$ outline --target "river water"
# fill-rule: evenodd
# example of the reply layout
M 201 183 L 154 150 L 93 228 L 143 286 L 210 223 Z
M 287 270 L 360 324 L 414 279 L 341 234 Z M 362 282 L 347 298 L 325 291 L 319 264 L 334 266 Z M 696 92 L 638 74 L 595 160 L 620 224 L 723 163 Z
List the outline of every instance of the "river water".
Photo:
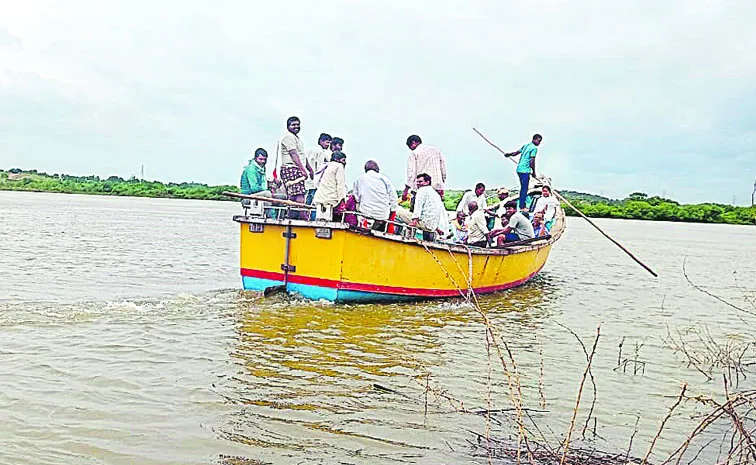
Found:
M 476 309 L 460 301 L 396 305 L 337 306 L 282 296 L 267 299 L 239 291 L 237 226 L 230 218 L 239 211 L 236 203 L 0 192 L 0 464 L 429 463 L 487 463 L 475 444 L 489 426 L 494 437 L 506 438 L 514 421 L 510 392 L 499 361 L 494 357 L 490 377 L 484 329 Z M 529 285 L 481 299 L 481 305 L 512 351 L 522 382 L 524 403 L 547 440 L 556 445 L 568 429 L 586 359 L 571 329 L 591 348 L 598 324 L 602 332 L 592 366 L 598 396 L 584 441 L 581 434 L 594 391 L 587 382 L 573 435 L 581 446 L 624 451 L 638 421 L 632 454 L 643 456 L 684 381 L 691 395 L 722 395 L 721 369 L 714 369 L 711 381 L 672 349 L 667 333 L 688 339 L 692 348 L 705 337 L 735 345 L 753 341 L 752 317 L 694 289 L 682 274 L 683 259 L 691 282 L 746 310 L 756 290 L 756 227 L 601 220 L 597 222 L 653 267 L 661 277 L 651 277 L 580 219 L 570 218 L 566 235 L 557 243 L 543 272 Z M 651 458 L 660 459 L 680 443 L 696 424 L 692 415 L 703 408 L 688 400 L 670 418 Z M 752 375 L 738 381 L 737 389 L 756 388 Z M 497 410 L 490 421 L 472 412 L 488 407 Z

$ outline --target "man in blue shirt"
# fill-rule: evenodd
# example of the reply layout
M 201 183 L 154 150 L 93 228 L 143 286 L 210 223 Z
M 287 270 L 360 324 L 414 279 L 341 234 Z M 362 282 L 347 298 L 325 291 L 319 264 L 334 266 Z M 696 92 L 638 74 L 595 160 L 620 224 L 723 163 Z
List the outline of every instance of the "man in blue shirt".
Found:
M 523 211 L 527 211 L 526 206 L 527 193 L 531 172 L 533 177 L 537 178 L 535 163 L 535 159 L 538 149 L 543 137 L 539 134 L 535 134 L 532 139 L 532 142 L 524 145 L 521 149 L 515 152 L 506 153 L 505 156 L 510 157 L 520 154 L 520 158 L 516 170 L 520 181 L 519 208 Z

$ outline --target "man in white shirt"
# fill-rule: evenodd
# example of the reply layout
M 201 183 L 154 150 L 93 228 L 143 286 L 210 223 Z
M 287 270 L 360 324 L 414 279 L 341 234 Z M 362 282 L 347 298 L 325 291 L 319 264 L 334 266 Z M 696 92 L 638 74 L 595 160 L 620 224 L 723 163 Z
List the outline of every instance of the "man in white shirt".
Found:
M 447 176 L 445 158 L 438 148 L 423 143 L 420 137 L 416 135 L 411 135 L 407 140 L 406 144 L 411 150 L 407 164 L 407 174 L 405 187 L 402 196 L 402 201 L 407 200 L 409 192 L 416 192 L 420 187 L 417 183 L 418 176 L 423 173 L 429 175 L 433 181 L 431 187 L 438 192 L 440 197 L 444 196 L 445 182 Z
M 505 216 L 509 220 L 503 229 L 492 231 L 491 237 L 497 237 L 497 241 L 498 245 L 502 245 L 506 242 L 513 242 L 535 238 L 534 230 L 531 223 L 522 213 L 517 211 L 517 202 L 513 201 L 509 201 L 505 204 L 506 212 Z
M 547 232 L 550 232 L 552 226 L 556 215 L 557 210 L 560 206 L 558 199 L 553 195 L 550 186 L 543 186 L 542 191 L 542 195 L 536 202 L 534 213 L 543 213 L 543 220 Z
M 357 211 L 365 216 L 376 220 L 372 229 L 383 229 L 389 217 L 391 212 L 396 210 L 397 202 L 397 195 L 395 187 L 389 179 L 384 175 L 380 174 L 380 170 L 378 164 L 373 160 L 369 160 L 364 167 L 365 173 L 360 175 L 355 181 L 353 185 L 353 193 L 357 206 Z
M 311 205 L 317 187 L 316 178 L 319 178 L 326 166 L 330 160 L 332 154 L 329 150 L 332 138 L 329 134 L 321 133 L 319 137 L 317 147 L 308 151 L 307 155 L 306 166 L 309 175 L 305 182 L 305 187 L 307 191 L 306 204 Z
M 469 204 L 474 201 L 475 201 L 479 209 L 484 210 L 487 208 L 487 201 L 485 193 L 485 185 L 482 183 L 478 183 L 473 191 L 466 191 L 457 207 L 457 211 L 463 211 L 468 217 L 471 213 L 469 209 Z
M 316 219 L 323 219 L 329 221 L 340 221 L 344 207 L 347 193 L 345 173 L 346 155 L 341 152 L 334 152 L 331 159 L 321 177 L 320 182 L 313 199 L 313 202 L 316 207 Z
M 431 176 L 425 173 L 422 173 L 417 176 L 416 181 L 418 188 L 414 198 L 415 199 L 413 209 L 411 213 L 407 210 L 397 206 L 397 216 L 412 227 L 416 227 L 423 230 L 423 240 L 430 241 L 434 240 L 434 234 L 437 233 L 444 236 L 448 230 L 448 220 L 443 202 L 437 191 L 431 187 Z
M 487 222 L 483 210 L 478 207 L 477 202 L 473 200 L 469 203 L 469 207 L 471 214 L 467 224 L 468 233 L 467 240 L 468 245 L 479 247 L 486 247 L 491 237 L 490 232 L 487 226 Z

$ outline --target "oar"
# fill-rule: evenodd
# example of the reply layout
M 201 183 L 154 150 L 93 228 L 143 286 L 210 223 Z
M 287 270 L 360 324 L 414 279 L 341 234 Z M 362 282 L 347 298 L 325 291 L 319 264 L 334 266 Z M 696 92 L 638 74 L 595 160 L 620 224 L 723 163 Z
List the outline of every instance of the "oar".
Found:
M 221 194 L 231 197 L 255 200 L 280 204 L 299 208 L 304 209 L 308 209 L 313 210 L 317 207 L 314 206 L 288 200 L 278 199 L 271 197 L 260 196 L 252 194 L 243 194 L 232 192 L 225 191 Z
M 648 266 L 641 261 L 626 248 L 604 231 L 590 219 L 572 204 L 562 195 L 552 188 L 552 192 L 557 196 L 557 198 L 571 208 L 583 218 L 592 226 L 629 256 L 637 263 L 655 277 L 658 277 L 657 273 L 655 272 Z M 506 157 L 506 152 L 500 148 L 475 128 L 473 130 L 490 145 L 500 152 L 505 158 L 511 160 L 514 164 L 516 161 L 510 157 Z

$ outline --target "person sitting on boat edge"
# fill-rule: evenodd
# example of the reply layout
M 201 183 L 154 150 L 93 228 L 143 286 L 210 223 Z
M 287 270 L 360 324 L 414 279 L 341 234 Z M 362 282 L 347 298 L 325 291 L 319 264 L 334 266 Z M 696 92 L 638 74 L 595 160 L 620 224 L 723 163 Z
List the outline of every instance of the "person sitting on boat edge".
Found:
M 543 139 L 540 134 L 535 134 L 530 143 L 524 145 L 517 151 L 504 154 L 507 157 L 521 155 L 516 170 L 520 182 L 519 207 L 527 216 L 527 211 L 526 204 L 528 189 L 531 173 L 533 178 L 537 178 L 535 160 L 538 148 Z
M 451 242 L 459 244 L 462 243 L 466 243 L 468 235 L 468 226 L 466 222 L 467 215 L 462 211 L 457 211 L 456 216 L 451 222 L 451 227 L 452 233 Z
M 294 116 L 287 118 L 287 129 L 288 133 L 279 140 L 277 150 L 277 156 L 281 163 L 280 172 L 280 178 L 286 192 L 288 200 L 300 203 L 305 203 L 306 198 L 305 181 L 309 176 L 304 164 L 305 156 L 304 147 L 298 135 L 301 129 L 299 117 Z M 292 215 L 296 218 L 305 219 L 309 218 L 309 212 L 297 212 Z
M 314 196 L 313 201 L 316 208 L 316 219 L 330 221 L 341 221 L 347 195 L 345 169 L 346 161 L 346 155 L 341 152 L 334 152 L 331 157 L 331 160 L 326 167 L 318 181 L 318 187 Z
M 542 213 L 544 224 L 548 233 L 550 231 L 555 219 L 557 210 L 560 206 L 558 199 L 552 195 L 552 190 L 550 186 L 544 185 L 542 188 L 542 195 L 536 202 L 534 210 L 535 213 Z
M 431 187 L 431 176 L 426 173 L 420 173 L 416 179 L 417 191 L 414 197 L 414 205 L 411 212 L 403 207 L 397 206 L 396 216 L 411 227 L 416 227 L 422 230 L 423 240 L 428 241 L 434 241 L 437 233 L 444 236 L 448 230 L 448 221 L 444 204 L 440 196 L 436 190 Z
M 422 139 L 417 135 L 412 135 L 407 138 L 406 145 L 411 151 L 407 163 L 407 174 L 405 186 L 402 196 L 402 200 L 407 200 L 410 192 L 415 193 L 420 187 L 416 181 L 421 173 L 428 174 L 433 180 L 432 188 L 436 190 L 442 199 L 444 195 L 445 183 L 447 175 L 445 158 L 438 148 L 422 143 Z
M 397 203 L 397 196 L 395 187 L 388 177 L 380 173 L 378 162 L 370 160 L 364 166 L 364 173 L 357 177 L 353 185 L 354 210 L 374 220 L 372 230 L 385 230 L 387 221 L 392 212 L 396 211 Z M 351 211 L 351 205 L 347 204 L 347 209 Z
M 492 238 L 497 237 L 497 245 L 501 246 L 506 242 L 512 242 L 534 238 L 535 234 L 531 223 L 522 212 L 517 211 L 518 204 L 514 201 L 508 201 L 505 205 L 506 211 L 505 216 L 508 221 L 506 225 L 503 229 L 495 230 L 490 234 Z
M 471 201 L 476 201 L 479 209 L 485 210 L 487 207 L 487 202 L 485 192 L 485 185 L 482 183 L 477 183 L 474 190 L 465 192 L 457 207 L 457 211 L 463 211 L 468 217 L 471 213 L 468 206 Z
M 467 241 L 467 245 L 486 248 L 492 236 L 489 230 L 483 209 L 479 208 L 476 201 L 471 201 L 469 204 L 469 208 L 471 212 L 467 225 L 468 230 Z
M 532 223 L 534 231 L 534 237 L 542 237 L 550 233 L 545 224 L 544 219 L 544 214 L 538 211 L 534 213 Z
M 240 193 L 246 195 L 252 194 L 264 197 L 272 197 L 272 193 L 268 188 L 268 184 L 266 178 L 266 165 L 268 154 L 266 150 L 262 148 L 257 148 L 254 153 L 253 158 L 250 159 L 248 164 L 243 171 L 240 180 Z M 251 199 L 242 199 L 242 205 L 246 207 L 251 204 Z

